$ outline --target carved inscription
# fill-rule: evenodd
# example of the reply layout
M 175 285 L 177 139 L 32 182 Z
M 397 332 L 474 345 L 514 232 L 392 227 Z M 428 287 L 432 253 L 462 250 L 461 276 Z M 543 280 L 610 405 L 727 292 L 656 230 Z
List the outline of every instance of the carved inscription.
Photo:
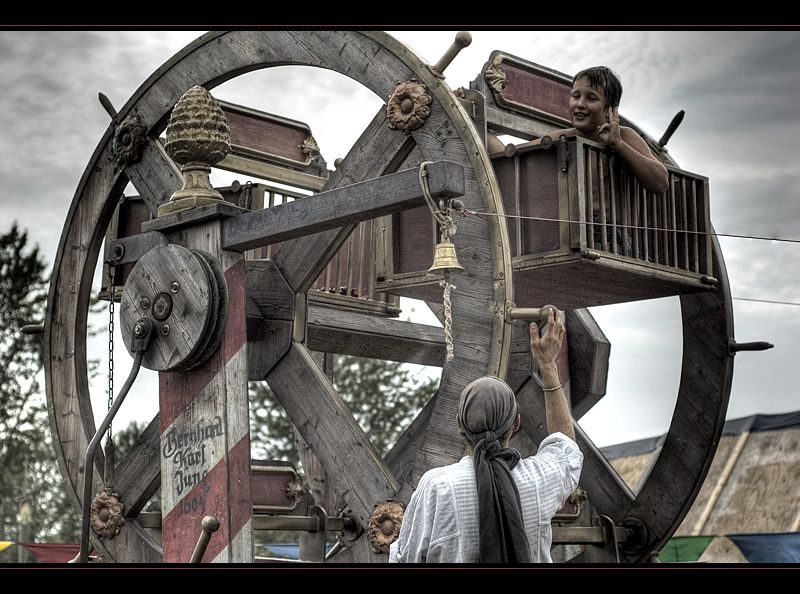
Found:
M 176 497 L 184 496 L 196 485 L 204 482 L 210 470 L 211 450 L 210 440 L 224 435 L 222 418 L 218 415 L 210 420 L 202 420 L 190 426 L 172 426 L 162 437 L 162 455 L 172 475 Z M 203 483 L 203 501 L 193 501 L 188 504 L 195 506 L 188 509 L 183 509 L 185 502 L 181 502 L 181 512 L 187 512 L 196 510 L 200 504 L 204 510 L 204 494 L 208 492 L 210 485 Z

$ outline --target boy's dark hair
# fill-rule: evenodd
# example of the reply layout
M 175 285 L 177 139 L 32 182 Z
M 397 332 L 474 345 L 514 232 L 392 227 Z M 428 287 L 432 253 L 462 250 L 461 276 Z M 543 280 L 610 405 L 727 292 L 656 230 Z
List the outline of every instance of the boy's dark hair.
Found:
M 586 77 L 592 87 L 596 87 L 603 90 L 607 104 L 611 107 L 618 107 L 620 102 L 623 89 L 619 77 L 610 69 L 604 66 L 598 66 L 586 69 L 576 74 L 573 80 L 573 84 L 581 78 Z

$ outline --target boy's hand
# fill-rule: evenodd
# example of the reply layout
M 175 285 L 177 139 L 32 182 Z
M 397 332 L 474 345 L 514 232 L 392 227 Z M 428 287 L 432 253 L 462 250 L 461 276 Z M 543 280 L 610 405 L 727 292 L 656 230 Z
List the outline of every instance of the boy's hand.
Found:
M 606 114 L 606 123 L 605 123 L 598 127 L 597 131 L 600 138 L 605 144 L 612 148 L 616 148 L 621 139 L 620 125 L 619 123 L 618 108 L 608 108 Z

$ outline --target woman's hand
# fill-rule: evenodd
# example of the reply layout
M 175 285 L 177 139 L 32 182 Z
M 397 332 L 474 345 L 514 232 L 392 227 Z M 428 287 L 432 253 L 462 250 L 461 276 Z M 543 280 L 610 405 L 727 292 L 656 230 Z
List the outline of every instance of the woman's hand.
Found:
M 560 350 L 563 338 L 565 334 L 565 326 L 564 322 L 565 318 L 564 312 L 556 309 L 552 307 L 548 307 L 547 320 L 543 336 L 539 338 L 539 330 L 537 324 L 533 323 L 530 326 L 530 344 L 532 355 L 538 364 L 540 369 L 550 366 L 554 366 L 556 358 Z

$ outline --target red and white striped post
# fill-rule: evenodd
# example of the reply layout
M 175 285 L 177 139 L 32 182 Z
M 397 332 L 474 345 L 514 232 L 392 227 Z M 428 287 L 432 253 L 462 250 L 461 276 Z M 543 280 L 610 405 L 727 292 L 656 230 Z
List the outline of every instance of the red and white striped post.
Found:
M 220 520 L 220 528 L 212 537 L 203 558 L 205 562 L 253 562 L 250 484 L 250 453 L 245 308 L 244 260 L 242 254 L 220 250 L 219 242 L 221 221 L 217 219 L 180 231 L 181 243 L 187 248 L 200 250 L 216 258 L 222 265 L 226 282 L 229 314 L 220 345 L 202 367 L 189 373 L 159 373 L 159 403 L 160 411 L 163 562 L 188 562 L 200 534 L 203 516 L 214 515 Z
M 221 526 L 211 538 L 202 560 L 208 562 L 253 562 L 247 355 L 246 340 L 244 259 L 242 254 L 223 250 L 221 246 L 221 222 L 223 217 L 239 213 L 241 209 L 225 203 L 209 182 L 210 166 L 223 158 L 230 148 L 229 128 L 219 105 L 204 88 L 195 85 L 183 95 L 173 110 L 167 130 L 166 151 L 182 165 L 183 187 L 159 208 L 157 224 L 172 242 L 199 251 L 217 260 L 224 274 L 228 304 L 228 317 L 220 344 L 213 353 L 200 353 L 205 360 L 200 368 L 184 373 L 159 373 L 163 558 L 164 562 L 189 562 L 199 536 L 204 515 L 215 515 Z M 212 326 L 220 321 L 211 319 Z

